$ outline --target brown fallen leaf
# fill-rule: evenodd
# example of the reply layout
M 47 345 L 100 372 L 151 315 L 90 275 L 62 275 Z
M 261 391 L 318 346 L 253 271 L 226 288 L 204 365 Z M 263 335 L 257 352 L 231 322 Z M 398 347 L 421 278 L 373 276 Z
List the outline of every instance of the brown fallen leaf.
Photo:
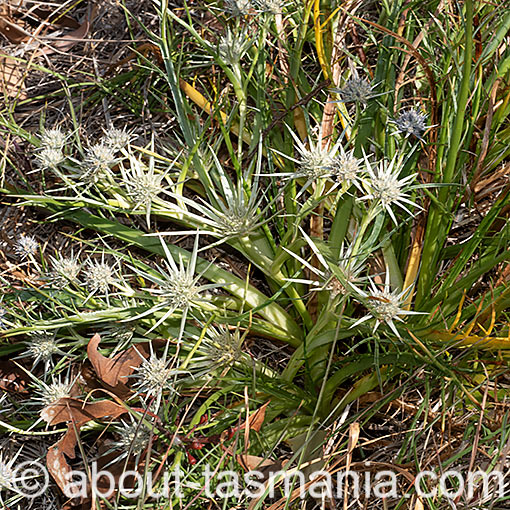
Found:
M 29 39 L 29 34 L 28 34 L 14 23 L 8 19 L 5 15 L 0 17 L 0 33 L 7 38 L 10 42 L 15 44 L 19 44 Z
M 61 490 L 69 497 L 76 497 L 79 492 L 78 487 L 68 483 L 72 480 L 70 478 L 71 468 L 66 460 L 66 456 L 71 459 L 75 459 L 75 447 L 77 443 L 77 433 L 79 430 L 79 426 L 76 426 L 76 432 L 72 423 L 63 437 L 55 444 L 49 448 L 46 457 L 46 461 L 48 470 Z
M 266 459 L 262 457 L 246 454 L 241 455 L 237 455 L 236 458 L 237 461 L 247 472 L 256 470 L 261 472 L 265 475 L 264 482 L 271 472 L 276 472 L 282 470 L 288 460 L 277 461 L 270 459 Z
M 49 55 L 53 53 L 58 50 L 61 51 L 66 51 L 70 49 L 78 43 L 83 41 L 87 35 L 91 27 L 91 21 L 85 20 L 77 29 L 61 37 L 53 42 L 53 44 L 39 50 L 39 55 Z M 94 17 L 94 11 L 91 16 L 92 20 Z
M 0 85 L 1 89 L 0 93 L 4 95 L 4 97 L 12 98 L 16 97 L 19 99 L 24 99 L 27 97 L 24 90 L 25 74 L 20 63 L 8 55 L 0 53 Z
M 239 427 L 242 429 L 248 425 L 249 429 L 254 431 L 259 432 L 261 428 L 265 418 L 266 409 L 270 402 L 268 401 L 254 412 L 253 414 L 249 416 L 248 420 Z
M 126 408 L 112 401 L 104 400 L 96 402 L 88 403 L 78 399 L 70 398 L 61 398 L 57 403 L 44 407 L 40 414 L 43 420 L 50 425 L 53 425 L 72 421 L 77 427 L 89 421 L 107 417 L 112 418 L 116 418 L 127 412 Z
M 97 334 L 91 338 L 87 347 L 87 355 L 95 371 L 101 382 L 105 383 L 112 392 L 120 396 L 126 396 L 130 391 L 127 385 L 129 377 L 134 371 L 145 359 L 149 357 L 149 344 L 145 343 L 139 344 L 119 353 L 112 358 L 108 358 L 99 353 L 97 349 L 101 340 L 100 336 Z

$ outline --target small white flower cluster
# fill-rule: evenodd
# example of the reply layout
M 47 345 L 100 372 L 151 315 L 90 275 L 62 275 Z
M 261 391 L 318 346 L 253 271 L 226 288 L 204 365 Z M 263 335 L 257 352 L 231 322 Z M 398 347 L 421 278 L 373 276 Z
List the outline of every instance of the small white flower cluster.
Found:
M 53 129 L 43 130 L 40 139 L 40 147 L 36 154 L 36 159 L 39 167 L 44 170 L 46 169 L 54 171 L 57 171 L 58 167 L 65 161 L 66 157 L 64 153 L 65 146 L 68 135 L 59 128 L 51 128 Z
M 62 288 L 71 283 L 78 283 L 78 277 L 82 269 L 82 265 L 79 261 L 78 257 L 72 255 L 69 257 L 61 257 L 57 258 L 50 256 L 50 259 L 52 270 L 49 274 L 49 280 L 58 288 Z
M 224 5 L 225 11 L 234 17 L 239 17 L 252 15 L 256 13 L 267 13 L 275 15 L 282 13 L 283 8 L 285 4 L 284 4 L 283 0 L 225 0 Z
M 33 257 L 37 253 L 39 246 L 39 244 L 33 236 L 28 236 L 22 233 L 17 239 L 14 247 L 14 251 L 20 258 L 22 260 Z
M 63 382 L 59 381 L 55 381 L 48 385 L 43 385 L 39 392 L 39 399 L 44 408 L 45 407 L 57 403 L 60 399 L 67 398 L 71 398 L 71 391 L 74 384 L 67 382 Z
M 246 29 L 243 29 L 237 33 L 228 26 L 225 33 L 220 39 L 218 46 L 218 52 L 221 59 L 230 66 L 237 66 L 245 54 L 253 43 L 253 40 Z
M 42 331 L 38 331 L 30 333 L 28 342 L 27 343 L 27 356 L 34 358 L 34 367 L 40 361 L 44 362 L 46 367 L 48 367 L 54 354 L 65 354 L 59 348 L 55 333 L 51 333 Z
M 170 366 L 172 361 L 173 360 L 166 360 L 163 358 L 158 358 L 155 354 L 151 353 L 149 359 L 144 360 L 141 365 L 137 368 L 137 372 L 136 376 L 137 380 L 136 386 L 139 393 L 144 393 L 150 396 L 160 395 L 162 391 L 172 388 L 173 377 L 177 372 Z
M 132 419 L 131 423 L 127 423 L 121 420 L 121 425 L 115 426 L 115 432 L 119 435 L 119 439 L 114 442 L 114 447 L 117 449 L 123 450 L 124 454 L 123 453 L 122 458 L 130 453 L 137 457 L 141 455 L 148 447 L 151 435 L 151 432 L 144 424 L 136 422 Z

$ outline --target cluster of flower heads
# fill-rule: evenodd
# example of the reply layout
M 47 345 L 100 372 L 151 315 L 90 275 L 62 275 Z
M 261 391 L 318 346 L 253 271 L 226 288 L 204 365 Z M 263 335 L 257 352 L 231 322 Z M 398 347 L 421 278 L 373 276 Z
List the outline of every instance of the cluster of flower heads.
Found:
M 131 135 L 126 131 L 115 128 L 109 128 L 99 142 L 86 148 L 83 161 L 76 161 L 68 149 L 72 144 L 72 134 L 63 132 L 60 127 L 43 130 L 39 140 L 39 147 L 35 155 L 38 166 L 44 170 L 51 170 L 60 177 L 67 177 L 66 171 L 62 171 L 62 167 L 69 167 L 71 171 L 70 178 L 80 179 L 84 183 L 95 183 L 107 176 L 110 170 L 117 162 L 117 152 L 129 144 Z

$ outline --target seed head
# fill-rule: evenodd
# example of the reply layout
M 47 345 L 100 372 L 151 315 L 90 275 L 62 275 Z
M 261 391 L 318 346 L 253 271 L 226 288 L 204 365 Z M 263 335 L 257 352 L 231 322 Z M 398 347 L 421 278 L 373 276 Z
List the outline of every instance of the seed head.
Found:
M 403 111 L 394 122 L 396 125 L 398 133 L 402 133 L 405 137 L 414 136 L 420 139 L 427 128 L 426 123 L 427 116 L 415 110 Z
M 18 238 L 15 244 L 14 249 L 15 253 L 23 260 L 28 257 L 35 255 L 38 249 L 39 244 L 33 236 L 28 236 L 21 234 Z

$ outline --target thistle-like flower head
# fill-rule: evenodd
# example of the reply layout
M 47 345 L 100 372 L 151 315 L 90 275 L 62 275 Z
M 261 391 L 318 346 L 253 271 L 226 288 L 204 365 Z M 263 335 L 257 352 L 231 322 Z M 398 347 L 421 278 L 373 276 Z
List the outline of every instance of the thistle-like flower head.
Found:
M 4 490 L 11 491 L 15 490 L 16 485 L 18 481 L 16 469 L 14 465 L 19 454 L 21 450 L 19 450 L 17 454 L 8 461 L 4 458 L 4 453 L 0 451 L 0 493 Z
M 365 268 L 364 259 L 359 257 L 354 257 L 352 253 L 352 247 L 346 248 L 342 245 L 338 257 L 332 261 L 327 258 L 325 254 L 328 250 L 327 245 L 320 249 L 316 242 L 311 239 L 301 227 L 299 227 L 301 234 L 321 266 L 313 265 L 299 255 L 285 248 L 282 248 L 301 263 L 300 264 L 316 277 L 312 279 L 302 279 L 290 278 L 287 280 L 309 285 L 313 291 L 329 291 L 332 299 L 340 295 L 346 295 L 352 293 L 356 284 L 360 283 L 363 279 L 360 275 Z
M 233 31 L 229 26 L 224 34 L 220 39 L 218 46 L 218 52 L 221 59 L 227 64 L 231 66 L 235 66 L 239 64 L 241 60 L 252 44 L 254 42 L 245 28 L 238 32 Z
M 203 274 L 195 275 L 198 249 L 198 234 L 197 234 L 192 253 L 186 265 L 183 255 L 179 253 L 177 265 L 166 243 L 160 238 L 166 257 L 164 261 L 165 269 L 157 266 L 158 272 L 145 272 L 134 268 L 137 273 L 156 284 L 156 288 L 145 289 L 150 293 L 160 298 L 160 302 L 156 304 L 148 310 L 130 320 L 134 320 L 152 314 L 165 308 L 165 313 L 150 330 L 151 331 L 157 327 L 177 310 L 182 310 L 181 333 L 189 310 L 203 306 L 209 299 L 203 294 L 206 290 L 219 287 L 219 284 L 210 284 L 200 285 L 199 281 Z
M 181 202 L 194 209 L 200 214 L 191 213 L 189 209 L 178 206 L 176 208 L 179 213 L 187 217 L 199 228 L 202 233 L 212 235 L 220 239 L 215 245 L 233 238 L 248 236 L 267 221 L 266 214 L 273 202 L 264 204 L 265 195 L 259 195 L 259 176 L 255 176 L 251 183 L 249 192 L 246 191 L 246 181 L 238 180 L 234 185 L 230 180 L 214 154 L 213 156 L 219 176 L 220 185 L 218 191 L 214 186 L 208 189 L 209 202 L 201 198 L 194 200 L 180 195 L 170 194 L 177 202 Z
M 242 345 L 246 335 L 242 335 L 239 328 L 231 329 L 224 325 L 218 325 L 217 327 L 209 326 L 197 352 L 193 359 L 193 371 L 196 376 L 211 376 L 216 370 L 220 370 L 220 375 L 228 371 L 242 356 Z
M 408 204 L 415 207 L 422 208 L 410 200 L 408 191 L 420 186 L 411 186 L 410 184 L 415 178 L 417 174 L 412 174 L 399 180 L 399 176 L 402 170 L 402 161 L 396 156 L 389 162 L 385 160 L 380 161 L 374 168 L 365 155 L 366 169 L 369 176 L 362 182 L 368 193 L 359 200 L 372 200 L 379 204 L 383 210 L 386 210 L 396 226 L 397 221 L 391 206 L 396 205 L 412 216 L 412 212 L 403 204 Z
M 49 170 L 56 171 L 59 165 L 65 161 L 65 156 L 62 150 L 58 148 L 49 147 L 45 147 L 38 151 L 35 155 L 38 167 L 44 170 Z
M 264 12 L 270 13 L 275 15 L 281 13 L 283 9 L 284 3 L 282 0 L 257 0 L 256 3 L 259 11 Z
M 294 140 L 298 158 L 291 157 L 274 149 L 273 151 L 294 162 L 297 168 L 296 172 L 291 173 L 271 174 L 266 175 L 280 177 L 284 179 L 290 179 L 305 178 L 306 181 L 299 195 L 304 192 L 311 183 L 319 179 L 335 176 L 338 170 L 336 167 L 336 158 L 340 149 L 340 155 L 345 154 L 341 145 L 343 140 L 340 138 L 332 145 L 324 144 L 322 138 L 322 132 L 319 130 L 318 141 L 314 142 L 310 137 L 305 145 L 296 134 L 290 129 L 290 133 Z
M 412 290 L 410 287 L 400 292 L 396 290 L 391 291 L 389 272 L 387 267 L 386 272 L 386 279 L 383 288 L 370 281 L 370 288 L 365 291 L 357 287 L 354 287 L 358 295 L 358 300 L 364 304 L 368 308 L 369 313 L 354 323 L 351 327 L 355 326 L 370 319 L 375 319 L 375 322 L 373 331 L 375 332 L 381 323 L 385 323 L 389 326 L 396 336 L 400 338 L 400 334 L 397 328 L 394 321 L 404 322 L 402 317 L 409 315 L 417 315 L 423 313 L 408 310 L 402 307 Z
M 61 398 L 70 398 L 74 382 L 64 380 L 64 383 L 60 378 L 56 380 L 54 378 L 51 383 L 47 384 L 41 381 L 38 384 L 37 392 L 38 396 L 35 400 L 40 402 L 43 407 L 46 407 L 57 403 Z
M 99 143 L 88 148 L 86 152 L 86 157 L 83 163 L 84 168 L 81 176 L 84 181 L 90 183 L 96 183 L 110 174 L 112 167 L 116 164 L 115 149 L 111 146 L 103 143 Z
M 339 94 L 342 102 L 348 103 L 351 102 L 356 102 L 366 104 L 370 98 L 374 96 L 373 91 L 373 87 L 367 80 L 353 75 L 345 84 L 343 88 L 339 89 L 335 89 L 332 91 Z
M 102 144 L 112 148 L 115 150 L 119 150 L 123 148 L 128 145 L 131 139 L 131 134 L 124 129 L 120 129 L 112 127 L 106 131 L 104 136 L 101 141 Z
M 246 16 L 251 14 L 255 11 L 251 0 L 225 0 L 224 4 L 225 10 L 233 16 L 236 17 Z
M 41 149 L 53 149 L 62 152 L 65 146 L 65 143 L 68 135 L 59 128 L 44 129 L 40 137 Z
M 408 110 L 403 112 L 395 119 L 394 123 L 397 129 L 396 133 L 402 133 L 405 137 L 412 136 L 421 139 L 426 129 L 430 127 L 426 125 L 427 116 L 416 110 Z
M 121 420 L 121 425 L 115 426 L 115 432 L 119 435 L 119 439 L 113 443 L 115 448 L 123 451 L 122 458 L 130 453 L 137 457 L 143 453 L 146 449 L 148 447 L 151 435 L 151 431 L 142 423 L 137 422 L 132 419 L 130 423 Z
M 50 256 L 50 261 L 52 270 L 49 274 L 49 280 L 58 288 L 62 288 L 71 283 L 76 283 L 78 280 L 78 276 L 82 269 L 82 265 L 77 256 L 72 255 L 69 257 L 57 257 L 57 258 Z
M 103 294 L 107 294 L 111 285 L 117 283 L 117 280 L 115 267 L 105 262 L 104 254 L 103 252 L 101 260 L 91 260 L 90 257 L 87 261 L 87 267 L 84 273 L 84 278 L 87 286 L 90 290 L 92 294 L 99 292 Z
M 53 404 L 57 402 L 63 398 L 67 398 L 71 396 L 71 385 L 65 383 L 59 382 L 55 382 L 51 384 L 42 392 L 41 397 L 42 401 L 45 406 Z
M 165 357 L 159 358 L 152 352 L 150 357 L 144 360 L 141 365 L 137 367 L 135 376 L 137 380 L 136 386 L 139 393 L 144 393 L 150 396 L 159 394 L 165 390 L 171 389 L 174 381 L 174 376 L 178 372 L 171 367 L 172 359 L 166 360 Z
M 34 358 L 34 366 L 36 366 L 39 361 L 43 361 L 47 369 L 54 354 L 66 355 L 59 348 L 55 333 L 40 331 L 36 331 L 31 333 L 27 342 L 27 356 Z
M 33 236 L 29 236 L 22 234 L 17 238 L 14 248 L 15 253 L 19 256 L 21 260 L 34 256 L 37 252 L 39 244 Z

